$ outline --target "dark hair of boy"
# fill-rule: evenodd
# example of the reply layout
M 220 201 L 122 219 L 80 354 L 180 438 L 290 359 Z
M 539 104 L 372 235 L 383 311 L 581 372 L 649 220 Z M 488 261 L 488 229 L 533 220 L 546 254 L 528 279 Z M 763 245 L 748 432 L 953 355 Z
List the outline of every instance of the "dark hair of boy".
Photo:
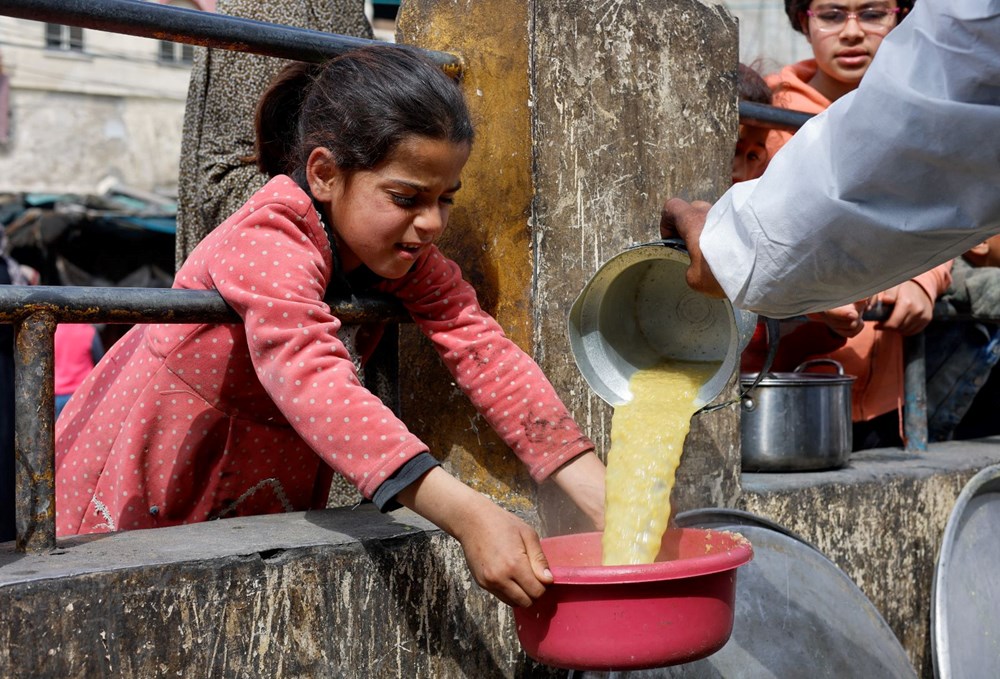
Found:
M 758 71 L 751 67 L 743 63 L 738 63 L 738 95 L 740 100 L 756 103 L 771 105 L 772 101 L 772 91 Z

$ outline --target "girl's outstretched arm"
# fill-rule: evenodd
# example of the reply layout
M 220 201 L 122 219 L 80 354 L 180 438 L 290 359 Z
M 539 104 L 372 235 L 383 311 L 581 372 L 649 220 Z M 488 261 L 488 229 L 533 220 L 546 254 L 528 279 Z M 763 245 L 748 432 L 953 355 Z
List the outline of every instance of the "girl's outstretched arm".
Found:
M 552 578 L 536 532 L 525 522 L 452 476 L 442 468 L 436 466 L 396 495 L 399 502 L 432 522 L 459 541 L 474 578 L 479 585 L 510 606 L 528 606 L 543 593 Z

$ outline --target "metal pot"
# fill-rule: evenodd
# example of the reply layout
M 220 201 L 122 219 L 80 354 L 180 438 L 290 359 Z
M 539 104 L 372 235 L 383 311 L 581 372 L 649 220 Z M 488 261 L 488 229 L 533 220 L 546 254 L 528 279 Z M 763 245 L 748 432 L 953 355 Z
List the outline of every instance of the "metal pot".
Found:
M 628 381 L 637 370 L 650 367 L 666 359 L 689 361 L 720 361 L 720 368 L 697 393 L 697 404 L 702 407 L 719 396 L 738 367 L 740 355 L 752 336 L 757 320 L 757 315 L 733 307 L 727 299 L 714 299 L 693 291 L 687 284 L 685 278 L 690 258 L 682 242 L 674 238 L 630 247 L 607 261 L 588 282 L 572 306 L 568 320 L 568 331 L 573 355 L 582 375 L 594 391 L 609 404 L 616 406 L 629 402 L 632 397 Z
M 803 471 L 840 468 L 847 463 L 852 447 L 852 414 L 851 391 L 855 377 L 844 374 L 842 365 L 833 359 L 815 359 L 801 364 L 791 373 L 769 373 L 743 396 L 741 412 L 742 471 Z M 808 372 L 804 369 L 819 364 L 835 365 L 837 374 Z M 748 389 L 759 376 L 755 374 L 741 374 L 741 386 Z

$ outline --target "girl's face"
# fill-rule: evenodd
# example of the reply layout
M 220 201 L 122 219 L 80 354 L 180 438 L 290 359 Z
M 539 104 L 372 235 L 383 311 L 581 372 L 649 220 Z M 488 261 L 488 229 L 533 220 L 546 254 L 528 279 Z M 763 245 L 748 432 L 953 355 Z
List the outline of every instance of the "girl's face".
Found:
M 861 81 L 884 37 L 896 24 L 900 16 L 896 11 L 896 0 L 863 1 L 859 0 L 814 0 L 809 7 L 810 14 L 803 16 L 803 30 L 812 48 L 819 70 L 809 83 L 831 101 L 855 89 Z
M 455 194 L 460 188 L 460 174 L 470 154 L 471 145 L 413 135 L 404 139 L 390 156 L 373 169 L 344 172 L 334 167 L 328 169 L 329 175 L 316 186 L 309 180 L 315 197 L 325 205 L 332 230 L 337 237 L 342 264 L 347 273 L 364 265 L 381 277 L 395 280 L 406 274 L 418 258 L 444 232 Z M 324 149 L 315 149 L 309 163 L 319 153 L 329 153 Z

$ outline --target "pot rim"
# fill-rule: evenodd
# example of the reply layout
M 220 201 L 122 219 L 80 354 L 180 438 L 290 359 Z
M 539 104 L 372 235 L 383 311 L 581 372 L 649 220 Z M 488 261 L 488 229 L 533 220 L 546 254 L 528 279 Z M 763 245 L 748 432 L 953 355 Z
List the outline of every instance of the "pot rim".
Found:
M 821 373 L 787 372 L 776 373 L 772 372 L 763 377 L 757 385 L 757 388 L 765 386 L 829 386 L 847 384 L 852 384 L 857 378 L 852 375 L 842 375 Z M 746 387 L 752 386 L 757 377 L 758 373 L 741 373 L 740 380 L 741 386 Z

